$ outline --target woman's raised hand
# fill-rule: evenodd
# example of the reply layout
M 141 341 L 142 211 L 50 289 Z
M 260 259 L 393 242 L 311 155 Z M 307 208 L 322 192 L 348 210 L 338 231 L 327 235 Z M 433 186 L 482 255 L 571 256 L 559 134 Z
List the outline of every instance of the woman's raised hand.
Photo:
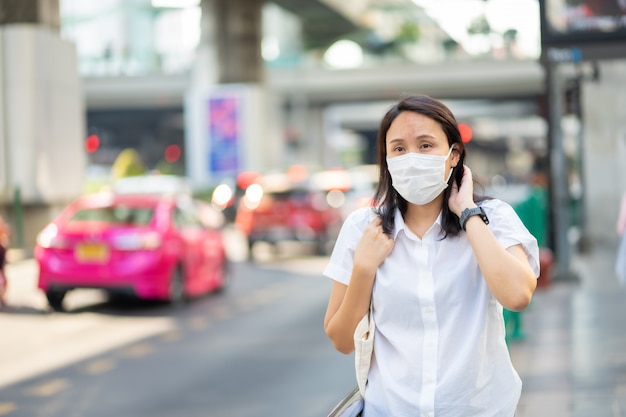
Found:
M 473 178 L 471 170 L 468 166 L 464 165 L 464 170 L 460 188 L 458 187 L 456 181 L 453 181 L 452 188 L 448 203 L 450 210 L 460 217 L 461 213 L 464 209 L 476 207 L 476 205 L 473 199 Z
M 382 263 L 392 250 L 394 245 L 394 240 L 385 234 L 381 225 L 382 219 L 377 215 L 366 228 L 355 249 L 354 263 L 360 267 L 375 270 Z

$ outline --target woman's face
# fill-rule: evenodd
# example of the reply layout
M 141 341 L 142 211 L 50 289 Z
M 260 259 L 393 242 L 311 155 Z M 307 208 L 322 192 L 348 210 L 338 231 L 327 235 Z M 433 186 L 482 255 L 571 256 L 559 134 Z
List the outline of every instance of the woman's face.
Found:
M 446 156 L 450 150 L 447 137 L 439 124 L 434 120 L 419 113 L 408 111 L 404 111 L 395 118 L 386 134 L 386 153 L 388 158 L 399 156 L 410 152 L 440 156 Z M 459 153 L 453 151 L 447 160 L 445 172 L 449 172 L 451 168 L 457 166 L 459 159 Z

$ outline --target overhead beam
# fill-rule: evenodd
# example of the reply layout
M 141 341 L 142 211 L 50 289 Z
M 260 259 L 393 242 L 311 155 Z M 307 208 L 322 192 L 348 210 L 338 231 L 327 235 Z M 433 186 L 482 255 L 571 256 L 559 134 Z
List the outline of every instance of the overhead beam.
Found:
M 321 105 L 356 101 L 395 100 L 403 93 L 421 93 L 443 98 L 488 98 L 542 95 L 545 87 L 543 67 L 537 61 L 495 62 L 470 62 L 463 62 L 464 71 L 458 71 L 456 66 L 445 63 L 437 65 L 420 66 L 412 65 L 336 71 L 321 70 L 267 70 L 267 86 L 270 92 L 279 96 L 304 95 L 310 104 Z M 156 75 L 148 77 L 96 77 L 84 79 L 88 109 L 98 109 L 126 107 L 169 107 L 182 106 L 183 97 L 188 85 L 188 77 L 184 75 Z
M 300 18 L 302 23 L 305 47 L 307 49 L 315 49 L 325 47 L 349 33 L 353 32 L 359 28 L 356 24 L 336 10 L 320 1 L 316 0 L 272 0 L 272 2 L 296 15 Z

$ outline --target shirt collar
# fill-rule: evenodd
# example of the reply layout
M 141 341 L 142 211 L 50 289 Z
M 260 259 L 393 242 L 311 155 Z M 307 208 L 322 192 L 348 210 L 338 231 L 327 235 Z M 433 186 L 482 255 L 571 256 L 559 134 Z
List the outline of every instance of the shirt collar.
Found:
M 401 230 L 405 230 L 405 234 L 410 233 L 410 235 L 415 235 L 408 227 L 405 223 L 402 215 L 399 209 L 395 209 L 394 224 L 393 239 L 395 240 L 397 236 Z M 437 235 L 442 231 L 442 211 L 440 211 L 434 223 L 424 236 L 425 237 L 432 235 L 432 234 Z

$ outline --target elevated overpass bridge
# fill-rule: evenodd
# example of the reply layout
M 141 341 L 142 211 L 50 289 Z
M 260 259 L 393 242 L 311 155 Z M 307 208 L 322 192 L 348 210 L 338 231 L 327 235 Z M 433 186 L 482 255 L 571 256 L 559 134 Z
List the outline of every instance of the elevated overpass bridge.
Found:
M 394 100 L 406 93 L 426 94 L 443 99 L 470 99 L 527 98 L 542 95 L 545 88 L 544 71 L 539 61 L 524 61 L 456 61 L 430 65 L 403 64 L 345 70 L 330 70 L 318 68 L 306 69 L 274 69 L 266 72 L 265 85 L 269 92 L 287 100 L 292 95 L 304 96 L 311 106 L 326 106 L 340 103 Z M 173 107 L 182 106 L 185 94 L 190 86 L 189 74 L 174 75 L 155 75 L 140 77 L 97 77 L 84 79 L 86 104 L 89 110 L 100 110 L 120 108 Z

